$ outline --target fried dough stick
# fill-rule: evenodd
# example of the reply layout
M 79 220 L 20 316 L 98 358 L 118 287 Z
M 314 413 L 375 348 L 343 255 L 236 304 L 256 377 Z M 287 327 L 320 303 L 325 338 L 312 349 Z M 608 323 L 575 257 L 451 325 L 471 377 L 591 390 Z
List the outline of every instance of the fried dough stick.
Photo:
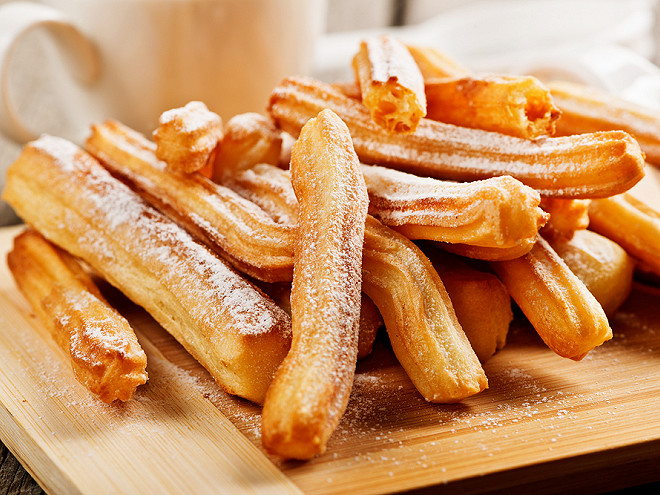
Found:
M 529 253 L 517 259 L 491 263 L 491 266 L 505 285 L 513 298 L 547 346 L 560 356 L 576 360 L 582 359 L 590 350 L 608 340 L 612 337 L 612 332 L 602 307 L 586 287 L 540 235 L 538 241 Z
M 630 294 L 632 286 L 635 261 L 623 248 L 613 241 L 595 232 L 588 230 L 580 230 L 575 232 L 572 238 L 558 237 L 548 240 L 552 247 L 576 276 L 582 281 L 600 304 L 607 315 L 612 316 Z
M 100 125 L 94 125 L 85 145 L 86 149 L 100 161 L 113 173 L 140 190 L 150 202 L 166 212 L 239 270 L 256 279 L 268 282 L 287 281 L 291 280 L 293 257 L 290 246 L 295 235 L 294 229 L 277 224 L 260 209 L 231 190 L 198 174 L 185 175 L 166 172 L 166 163 L 157 159 L 154 144 L 138 133 L 115 121 L 108 121 Z
M 90 155 L 68 141 L 50 136 L 43 136 L 26 146 L 17 160 L 10 166 L 3 197 L 23 219 L 51 241 L 88 263 L 93 269 L 137 304 L 143 307 L 205 367 L 224 390 L 258 403 L 262 401 L 274 373 L 290 346 L 290 317 L 272 301 L 174 223 L 144 203 L 138 195 L 112 176 Z
M 546 239 L 562 238 L 571 239 L 575 232 L 586 229 L 589 225 L 589 216 L 588 211 L 590 200 L 578 199 L 546 198 L 542 198 L 540 205 L 543 210 L 550 215 L 546 224 L 542 227 L 541 232 Z
M 286 458 L 309 459 L 325 451 L 327 441 L 336 428 L 349 400 L 357 358 L 358 334 L 361 286 L 362 245 L 364 241 L 364 227 L 368 206 L 368 195 L 347 128 L 333 112 L 325 110 L 305 125 L 292 151 L 291 170 L 293 188 L 300 205 L 291 299 L 293 339 L 291 349 L 277 371 L 267 393 L 262 412 L 262 443 L 268 451 Z
M 528 251 L 535 241 L 539 228 L 545 223 L 547 216 L 539 207 L 540 197 L 537 192 L 508 176 L 497 177 L 468 183 L 456 183 L 418 176 L 378 166 L 361 165 L 370 197 L 369 212 L 382 222 L 400 232 L 410 239 L 423 239 L 495 248 L 511 248 L 525 245 Z
M 440 78 L 425 81 L 425 92 L 427 100 L 427 118 L 450 124 L 496 132 L 526 139 L 533 139 L 543 136 L 553 136 L 555 129 L 555 124 L 561 113 L 554 105 L 549 90 L 536 78 L 528 76 L 484 75 L 469 75 L 456 78 Z
M 456 61 L 444 53 L 436 49 L 431 47 L 407 44 L 407 47 L 411 55 L 418 66 L 423 76 L 424 80 L 449 77 L 460 77 L 469 75 L 470 71 L 462 66 Z
M 372 300 L 380 311 L 396 356 L 417 389 L 425 399 L 432 402 L 447 403 L 457 402 L 487 388 L 487 380 L 478 359 L 457 319 L 448 294 L 440 278 L 424 253 L 411 240 L 383 225 L 373 217 L 367 216 L 362 265 L 362 289 Z M 272 166 L 261 165 L 243 173 L 233 184 L 240 182 L 240 191 L 250 191 L 247 196 L 274 217 L 295 224 L 298 216 L 298 206 L 286 171 Z
M 167 163 L 171 170 L 186 173 L 190 173 L 211 167 L 216 148 L 223 136 L 222 120 L 217 114 L 210 112 L 202 102 L 193 101 L 182 107 L 169 110 L 163 113 L 159 119 L 159 125 L 153 135 L 156 146 L 156 156 Z
M 629 194 L 623 194 L 614 197 L 593 201 L 589 206 L 590 224 L 590 229 L 612 240 L 621 246 L 632 256 L 643 263 L 644 269 L 660 276 L 660 212 Z
M 109 403 L 115 400 L 127 401 L 133 397 L 137 387 L 147 381 L 146 363 L 147 358 L 128 322 L 106 302 L 94 282 L 74 257 L 53 245 L 32 229 L 27 229 L 15 238 L 13 248 L 7 256 L 8 266 L 18 286 L 43 324 L 48 328 L 53 338 L 69 358 L 76 379 L 104 402 Z
M 370 111 L 373 122 L 387 131 L 395 133 L 407 133 L 414 132 L 420 121 L 426 114 L 426 101 L 423 76 L 411 55 L 404 45 L 388 34 L 377 37 L 369 37 L 360 42 L 360 47 L 352 62 L 356 78 L 360 86 L 362 101 Z
M 562 112 L 562 116 L 557 123 L 556 132 L 561 135 L 568 135 L 589 132 L 612 130 L 622 130 L 628 132 L 637 140 L 649 163 L 660 166 L 660 118 L 657 112 L 621 99 L 605 91 L 570 82 L 553 82 L 548 84 L 553 99 Z
M 542 138 L 532 141 L 480 130 L 453 126 L 423 118 L 415 133 L 402 135 L 388 133 L 372 122 L 367 109 L 361 103 L 347 97 L 326 84 L 307 78 L 288 78 L 275 88 L 271 96 L 269 110 L 276 123 L 285 131 L 296 135 L 307 120 L 324 108 L 330 108 L 341 117 L 350 130 L 356 152 L 362 162 L 387 166 L 419 175 L 459 181 L 469 181 L 504 175 L 510 175 L 538 191 L 544 196 L 576 198 L 593 198 L 610 196 L 627 190 L 643 177 L 644 162 L 639 146 L 631 136 L 621 131 L 614 131 L 558 138 Z

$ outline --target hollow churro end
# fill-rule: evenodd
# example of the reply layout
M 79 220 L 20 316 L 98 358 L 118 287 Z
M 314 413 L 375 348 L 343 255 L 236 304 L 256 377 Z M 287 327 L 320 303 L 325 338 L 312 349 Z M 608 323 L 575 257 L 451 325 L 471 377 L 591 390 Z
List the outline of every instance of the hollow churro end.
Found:
M 156 151 L 157 157 L 165 162 L 170 170 L 188 173 L 192 173 L 208 167 L 213 160 L 215 150 L 223 135 L 222 120 L 218 115 L 208 110 L 204 102 L 192 101 L 182 107 L 169 110 L 165 112 L 160 116 L 158 129 L 152 134 L 157 146 Z

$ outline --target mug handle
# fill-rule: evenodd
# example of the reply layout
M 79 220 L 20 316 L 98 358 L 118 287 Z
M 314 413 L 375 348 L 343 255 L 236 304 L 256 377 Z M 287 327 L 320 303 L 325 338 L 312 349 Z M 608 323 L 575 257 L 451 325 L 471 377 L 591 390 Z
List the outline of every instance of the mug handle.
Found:
M 34 3 L 19 1 L 0 5 L 0 131 L 20 145 L 37 137 L 23 122 L 10 96 L 9 71 L 14 50 L 23 37 L 33 29 L 45 28 L 61 48 L 74 78 L 83 85 L 92 84 L 99 76 L 101 67 L 99 55 L 93 43 L 68 20 L 63 13 L 51 7 Z

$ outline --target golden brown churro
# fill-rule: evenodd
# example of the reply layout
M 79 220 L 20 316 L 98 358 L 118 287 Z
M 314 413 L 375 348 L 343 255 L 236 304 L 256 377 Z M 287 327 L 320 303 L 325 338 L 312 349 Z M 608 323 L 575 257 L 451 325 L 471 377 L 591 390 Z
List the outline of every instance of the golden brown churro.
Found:
M 146 364 L 147 358 L 128 322 L 106 302 L 91 278 L 83 269 L 75 258 L 50 243 L 34 230 L 28 229 L 15 238 L 14 245 L 7 258 L 8 265 L 19 288 L 54 339 L 69 358 L 76 378 L 103 401 L 108 403 L 118 399 L 125 402 L 132 398 L 137 387 L 147 381 Z
M 603 236 L 588 230 L 578 230 L 571 239 L 560 237 L 549 240 L 552 247 L 576 276 L 582 281 L 600 304 L 607 315 L 611 317 L 627 298 L 631 290 L 635 265 L 634 261 L 621 246 Z
M 308 459 L 325 451 L 327 441 L 339 422 L 348 402 L 356 365 L 361 286 L 362 249 L 368 204 L 368 195 L 347 128 L 333 112 L 325 110 L 305 125 L 292 151 L 291 169 L 292 183 L 299 205 L 299 217 L 291 298 L 293 339 L 291 349 L 277 371 L 266 396 L 262 413 L 262 442 L 267 450 L 287 458 Z
M 414 132 L 421 118 L 426 115 L 426 102 L 423 77 L 418 67 L 406 47 L 389 34 L 376 37 L 371 37 L 362 41 L 358 52 L 353 59 L 353 68 L 361 90 L 362 102 L 370 110 L 372 121 L 389 132 L 402 133 Z
M 293 229 L 277 224 L 260 209 L 231 190 L 215 183 L 198 174 L 185 175 L 166 172 L 164 163 L 156 158 L 153 144 L 140 134 L 114 121 L 110 121 L 92 127 L 92 132 L 85 145 L 87 150 L 106 166 L 109 170 L 136 188 L 146 199 L 173 218 L 239 270 L 257 279 L 270 282 L 291 280 L 293 257 L 291 247 L 295 233 Z
M 380 310 L 396 356 L 417 389 L 426 400 L 434 402 L 457 402 L 486 388 L 487 380 L 476 356 L 455 315 L 450 299 L 440 278 L 424 253 L 411 240 L 383 225 L 373 217 L 367 216 L 362 271 L 362 288 Z M 243 176 L 240 190 L 247 191 L 254 187 L 248 196 L 264 207 L 269 214 L 293 222 L 297 222 L 297 203 L 286 171 L 270 166 L 254 167 L 252 174 Z
M 451 300 L 459 322 L 480 361 L 484 363 L 505 345 L 510 324 L 513 318 L 510 296 L 506 288 L 494 274 L 475 269 L 464 262 L 458 257 L 426 245 L 422 248 L 429 258 L 445 286 Z
M 223 135 L 222 120 L 217 114 L 210 112 L 202 102 L 193 101 L 183 107 L 169 110 L 165 112 L 160 116 L 158 129 L 152 134 L 157 145 L 156 152 L 157 157 L 166 162 L 171 170 L 187 173 L 198 171 L 212 163 L 214 152 Z
M 660 212 L 629 194 L 625 194 L 595 201 L 589 205 L 590 229 L 614 241 L 627 251 L 631 256 L 643 262 L 646 270 L 660 276 Z
M 544 342 L 558 355 L 575 360 L 580 360 L 591 350 L 611 338 L 612 334 L 607 317 L 599 303 L 584 285 L 541 236 L 529 253 L 517 259 L 491 263 L 492 267 L 503 282 L 511 295 Z
M 51 241 L 83 260 L 134 302 L 143 307 L 205 367 L 224 390 L 256 402 L 262 401 L 275 370 L 290 346 L 290 319 L 283 310 L 175 224 L 148 206 L 131 190 L 108 173 L 94 158 L 68 141 L 50 136 L 43 136 L 38 140 L 27 145 L 15 163 L 10 166 L 3 197 L 23 219 Z
M 475 129 L 464 128 L 422 119 L 415 133 L 402 135 L 388 133 L 372 122 L 367 109 L 361 103 L 347 97 L 328 85 L 307 78 L 288 78 L 275 88 L 271 96 L 269 110 L 277 124 L 287 132 L 296 135 L 307 120 L 324 108 L 329 108 L 339 115 L 349 128 L 358 157 L 365 163 L 383 165 L 424 176 L 463 181 L 475 180 L 504 175 L 510 175 L 538 191 L 545 196 L 579 198 L 607 197 L 627 190 L 640 180 L 643 175 L 644 162 L 639 146 L 632 137 L 621 131 L 614 131 L 556 138 L 543 137 L 533 141 Z
M 545 223 L 547 216 L 539 207 L 540 197 L 537 192 L 508 176 L 497 177 L 468 183 L 456 183 L 418 176 L 382 167 L 363 165 L 362 168 L 370 198 L 369 212 L 382 222 L 412 239 L 424 239 L 497 248 L 510 248 L 523 245 L 531 248 L 540 227 Z
M 527 139 L 534 139 L 541 136 L 550 136 L 554 134 L 555 124 L 561 113 L 554 105 L 548 89 L 536 78 L 528 76 L 482 75 L 461 76 L 461 77 L 425 80 L 425 92 L 427 100 L 427 118 L 455 125 L 496 132 Z
M 578 134 L 588 132 L 612 130 L 622 130 L 628 132 L 637 140 L 649 163 L 660 166 L 660 119 L 657 112 L 621 99 L 605 91 L 570 82 L 554 82 L 548 84 L 554 101 L 562 112 L 562 117 L 557 123 L 556 132 L 562 135 Z

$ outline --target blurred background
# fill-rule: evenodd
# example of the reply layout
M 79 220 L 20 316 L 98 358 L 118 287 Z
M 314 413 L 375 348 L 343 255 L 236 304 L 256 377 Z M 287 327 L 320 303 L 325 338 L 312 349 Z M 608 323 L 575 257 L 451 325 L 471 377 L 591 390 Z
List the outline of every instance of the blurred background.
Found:
M 408 42 L 433 46 L 453 57 L 462 65 L 472 70 L 536 75 L 543 79 L 571 79 L 606 89 L 620 96 L 648 106 L 660 108 L 660 72 L 655 64 L 660 61 L 660 17 L 656 0 L 336 0 L 316 0 L 315 22 L 319 22 L 305 73 L 326 81 L 349 80 L 352 76 L 350 61 L 361 38 L 368 34 L 390 31 Z M 19 47 L 13 57 L 15 65 L 23 65 L 23 72 L 38 72 L 41 78 L 32 78 L 28 85 L 18 76 L 12 88 L 18 105 L 40 130 L 65 137 L 78 136 L 80 124 L 70 115 L 72 102 L 76 100 L 77 88 L 66 71 L 52 69 L 53 64 L 61 64 L 61 52 L 47 35 L 35 31 L 30 36 L 30 42 Z M 3 184 L 6 167 L 17 157 L 21 147 L 0 134 L 0 188 Z M 0 225 L 18 221 L 8 206 L 0 201 Z M 66 99 L 51 91 L 55 85 L 68 88 Z M 262 108 L 249 108 L 244 111 L 263 111 L 269 96 L 265 93 Z M 241 67 L 232 67 L 233 73 L 241 72 Z M 158 1 L 144 0 L 157 7 Z M 136 0 L 116 0 L 118 4 Z M 7 4 L 7 0 L 0 0 L 0 6 Z M 226 120 L 232 115 L 220 115 Z

